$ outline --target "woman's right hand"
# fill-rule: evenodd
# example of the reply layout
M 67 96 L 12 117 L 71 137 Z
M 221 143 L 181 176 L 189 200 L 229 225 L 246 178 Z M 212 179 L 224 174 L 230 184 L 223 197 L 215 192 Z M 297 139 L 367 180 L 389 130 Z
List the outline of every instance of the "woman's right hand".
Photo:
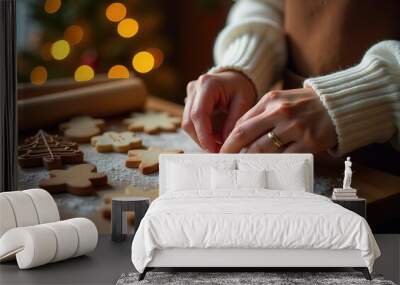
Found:
M 255 105 L 257 98 L 255 87 L 249 78 L 237 71 L 224 71 L 224 72 L 212 74 L 203 74 L 196 80 L 189 82 L 187 86 L 187 95 L 182 122 L 182 127 L 201 148 L 210 152 L 218 152 L 220 147 L 231 132 L 239 118 Z M 227 115 L 222 122 L 214 120 L 214 115 L 221 111 Z

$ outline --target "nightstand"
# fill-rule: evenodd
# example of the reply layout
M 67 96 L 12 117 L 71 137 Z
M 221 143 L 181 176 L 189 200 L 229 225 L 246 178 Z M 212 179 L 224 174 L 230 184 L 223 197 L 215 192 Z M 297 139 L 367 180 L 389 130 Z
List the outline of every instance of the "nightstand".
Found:
M 333 202 L 338 204 L 345 208 L 354 212 L 366 219 L 367 215 L 366 214 L 366 199 L 362 198 L 358 198 L 356 199 L 332 199 Z

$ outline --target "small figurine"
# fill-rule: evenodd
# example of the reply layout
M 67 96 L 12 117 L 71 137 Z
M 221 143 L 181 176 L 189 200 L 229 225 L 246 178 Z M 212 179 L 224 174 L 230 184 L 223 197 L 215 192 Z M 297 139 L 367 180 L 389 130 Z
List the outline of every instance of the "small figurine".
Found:
M 352 168 L 351 170 L 352 163 L 349 156 L 348 158 L 347 156 L 347 160 L 344 162 L 345 166 L 344 176 L 343 185 L 343 189 L 352 189 L 351 185 L 352 175 Z
M 345 167 L 343 184 L 342 188 L 335 188 L 333 189 L 332 198 L 334 200 L 349 200 L 358 199 L 357 193 L 357 189 L 355 189 L 351 187 L 352 177 L 352 163 L 349 156 L 346 160 L 345 163 L 344 161 Z

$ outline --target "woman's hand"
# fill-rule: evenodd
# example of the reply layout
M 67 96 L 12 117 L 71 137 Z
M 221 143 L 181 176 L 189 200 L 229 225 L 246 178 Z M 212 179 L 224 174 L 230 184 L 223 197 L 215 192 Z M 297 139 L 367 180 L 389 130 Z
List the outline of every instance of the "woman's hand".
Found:
M 193 139 L 197 143 L 204 149 L 210 152 L 218 152 L 220 146 L 229 134 L 235 125 L 236 121 L 252 107 L 256 102 L 256 92 L 252 82 L 244 75 L 239 72 L 233 71 L 226 71 L 221 73 L 201 75 L 197 80 L 189 82 L 187 86 L 187 95 L 182 122 L 182 127 Z M 214 115 L 221 111 L 226 114 L 225 118 L 222 122 L 214 120 Z
M 306 152 L 317 153 L 333 147 L 337 144 L 337 135 L 331 119 L 328 113 L 317 94 L 310 88 L 297 89 L 277 91 L 272 91 L 268 93 L 250 110 L 238 120 L 234 128 L 222 146 L 219 152 L 230 153 L 237 153 L 247 146 L 247 152 L 252 153 L 259 153 L 282 152 L 297 153 Z M 283 146 L 278 148 L 267 134 L 272 131 L 278 137 Z

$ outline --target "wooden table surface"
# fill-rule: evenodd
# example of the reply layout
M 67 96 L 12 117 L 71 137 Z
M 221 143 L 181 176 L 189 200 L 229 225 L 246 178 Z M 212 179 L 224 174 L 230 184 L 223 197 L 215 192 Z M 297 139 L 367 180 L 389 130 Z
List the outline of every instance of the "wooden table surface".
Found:
M 368 222 L 375 231 L 380 233 L 389 231 L 393 233 L 393 228 L 397 228 L 400 233 L 400 225 L 396 222 L 400 221 L 400 177 L 393 175 L 355 163 L 353 166 L 354 173 L 352 186 L 358 190 L 358 195 L 366 199 L 367 201 Z M 320 155 L 315 158 L 315 174 L 316 178 L 321 177 L 328 179 L 322 187 L 322 182 L 314 188 L 320 193 L 330 196 L 330 190 L 336 187 L 340 187 L 341 180 L 343 176 L 343 159 L 335 159 L 327 155 Z M 93 211 L 83 212 L 79 210 L 81 204 L 77 203 L 75 206 L 61 207 L 60 211 L 63 218 L 79 216 L 85 216 L 95 221 L 100 233 L 109 233 L 111 228 L 109 221 L 104 219 L 99 210 Z M 149 96 L 145 110 L 165 111 L 177 116 L 181 116 L 183 111 L 183 106 L 155 97 Z M 197 152 L 202 151 L 186 136 L 181 132 L 175 137 L 165 139 L 178 145 L 180 141 L 184 141 L 185 152 Z M 113 189 L 108 189 L 103 193 L 108 193 L 107 191 L 120 191 L 123 189 L 118 187 L 113 187 Z M 154 178 L 139 177 L 149 181 Z M 386 221 L 391 221 L 389 226 L 385 225 Z M 26 184 L 20 185 L 23 188 L 28 186 Z M 92 203 L 103 203 L 97 200 Z
M 109 185 L 102 187 L 97 191 L 95 196 L 75 196 L 67 193 L 55 194 L 53 196 L 58 206 L 62 220 L 77 217 L 85 217 L 91 219 L 97 226 L 99 233 L 103 234 L 107 234 L 111 233 L 111 224 L 109 219 L 105 219 L 102 214 L 102 210 L 105 205 L 104 198 L 110 195 L 121 195 L 127 187 L 134 187 L 142 191 L 150 191 L 158 187 L 158 173 L 147 175 L 143 175 L 136 169 L 129 169 L 124 166 L 126 154 L 114 153 L 97 153 L 93 147 L 89 144 L 80 144 L 80 148 L 84 153 L 86 162 L 91 163 L 96 165 L 99 172 L 105 172 L 108 176 Z M 201 152 L 200 148 L 180 129 L 175 133 L 164 133 L 156 135 L 149 135 L 141 133 L 136 134 L 141 137 L 145 146 L 156 146 L 166 148 L 172 148 L 181 149 L 187 152 Z M 48 171 L 41 167 L 29 169 L 18 169 L 18 179 L 19 189 L 37 188 L 40 180 L 48 176 Z M 181 116 L 183 111 L 183 106 L 149 95 L 145 106 L 145 110 L 159 111 L 164 111 L 176 116 Z M 121 131 L 127 129 L 121 122 L 128 114 L 121 116 L 106 118 L 106 126 L 108 130 Z M 49 133 L 56 133 L 58 129 L 49 129 Z M 24 137 L 20 135 L 20 140 Z

